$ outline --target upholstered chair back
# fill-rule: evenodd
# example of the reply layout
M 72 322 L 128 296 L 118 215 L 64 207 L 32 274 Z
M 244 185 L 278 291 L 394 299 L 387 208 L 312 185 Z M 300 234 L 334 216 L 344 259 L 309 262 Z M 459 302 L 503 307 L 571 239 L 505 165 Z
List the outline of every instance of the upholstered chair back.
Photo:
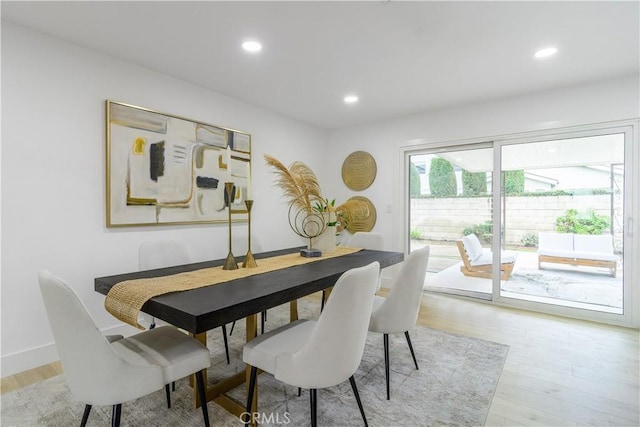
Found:
M 360 364 L 364 350 L 367 333 L 379 271 L 379 263 L 375 262 L 365 266 L 347 271 L 338 279 L 322 312 L 305 345 L 298 352 L 278 357 L 274 374 L 277 379 L 292 384 L 296 384 L 304 388 L 322 388 L 334 386 L 350 378 L 355 372 Z
M 390 334 L 408 331 L 416 324 L 420 307 L 430 249 L 428 245 L 426 247 L 413 251 L 404 262 L 389 294 L 384 301 L 372 314 L 369 329 L 377 332 Z
M 162 389 L 164 385 L 162 371 L 159 366 L 138 366 L 127 362 L 118 355 L 97 327 L 83 303 L 72 289 L 65 282 L 46 271 L 39 273 L 39 284 L 58 352 L 69 388 L 78 399 L 90 405 L 110 405 L 140 397 L 140 389 Z

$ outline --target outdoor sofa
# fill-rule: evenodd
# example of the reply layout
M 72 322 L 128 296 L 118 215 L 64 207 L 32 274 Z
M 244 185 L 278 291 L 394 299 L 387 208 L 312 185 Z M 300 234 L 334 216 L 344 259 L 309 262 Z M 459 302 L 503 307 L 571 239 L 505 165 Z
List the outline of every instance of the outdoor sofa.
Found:
M 612 235 L 608 234 L 596 235 L 589 235 L 566 233 L 539 233 L 538 250 L 538 268 L 542 269 L 541 263 L 558 263 L 579 266 L 602 267 L 609 268 L 612 277 L 616 277 L 617 265 L 619 258 L 614 252 Z

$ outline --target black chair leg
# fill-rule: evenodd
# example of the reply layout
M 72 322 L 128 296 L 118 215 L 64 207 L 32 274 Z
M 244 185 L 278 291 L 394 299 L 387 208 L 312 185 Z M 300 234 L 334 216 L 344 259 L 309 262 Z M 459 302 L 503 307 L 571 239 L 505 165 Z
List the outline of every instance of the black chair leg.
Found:
M 419 370 L 416 357 L 414 352 L 410 338 L 408 331 L 406 331 L 404 332 L 410 351 L 417 371 L 418 370 Z
M 248 419 L 243 422 L 247 425 L 251 422 L 252 416 L 252 404 L 255 386 L 257 373 L 257 367 L 252 366 L 251 368 L 249 385 L 249 389 L 247 392 L 247 397 L 246 412 Z
M 201 405 L 204 421 L 205 426 L 208 427 L 210 426 L 209 419 L 207 404 L 206 396 L 206 392 L 204 384 L 204 380 L 203 371 L 199 371 L 195 373 L 198 391 L 199 398 L 201 403 Z
M 229 336 L 231 336 L 233 332 L 235 325 L 235 323 L 237 322 L 233 321 L 232 326 L 229 333 Z
M 81 427 L 85 427 L 91 410 L 92 406 L 87 404 L 85 407 L 81 422 Z
M 117 405 L 113 405 L 112 412 L 112 427 L 119 427 L 120 423 L 121 413 L 121 404 L 115 404 Z
M 323 311 L 325 303 L 325 299 L 326 291 L 324 290 L 322 291 L 321 308 L 321 312 Z
M 226 356 L 227 364 L 230 364 L 229 350 L 228 345 L 228 340 L 227 336 L 226 325 L 223 324 L 222 326 L 222 330 L 224 342 Z
M 387 400 L 390 400 L 390 373 L 389 350 L 389 338 L 388 334 L 383 334 L 384 340 L 384 346 L 385 366 L 386 388 L 387 396 Z
M 175 381 L 173 381 L 172 384 L 172 391 L 176 392 L 175 391 L 176 387 L 175 385 Z
M 171 408 L 171 402 L 170 389 L 169 384 L 166 384 L 165 387 L 165 391 L 167 403 L 167 407 L 170 408 Z
M 368 427 L 368 423 L 365 414 L 361 401 L 356 384 L 354 377 L 355 376 L 351 376 L 349 379 L 352 388 L 362 417 L 364 422 L 365 427 Z
M 311 417 L 311 426 L 313 427 L 317 427 L 317 389 L 310 389 L 310 395 Z
M 302 396 L 301 395 L 301 389 L 302 388 L 298 387 L 298 397 Z

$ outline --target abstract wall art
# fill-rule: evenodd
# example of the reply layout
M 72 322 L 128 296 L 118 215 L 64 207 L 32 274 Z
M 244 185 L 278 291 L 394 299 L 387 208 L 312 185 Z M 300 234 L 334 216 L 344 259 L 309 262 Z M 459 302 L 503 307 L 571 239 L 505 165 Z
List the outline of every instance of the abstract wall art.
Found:
M 225 209 L 224 182 L 232 182 L 236 185 L 231 208 L 234 221 L 247 221 L 247 214 L 244 201 L 251 198 L 251 137 L 248 133 L 203 123 L 122 103 L 106 100 L 107 227 L 224 222 L 228 221 L 228 213 Z

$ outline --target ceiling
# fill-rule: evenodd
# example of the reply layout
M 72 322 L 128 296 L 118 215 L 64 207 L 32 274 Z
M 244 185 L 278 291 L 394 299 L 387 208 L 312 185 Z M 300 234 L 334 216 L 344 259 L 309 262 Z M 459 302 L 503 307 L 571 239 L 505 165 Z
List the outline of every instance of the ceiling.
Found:
M 152 1 L 130 2 L 2 2 L 2 19 L 99 51 L 328 130 L 462 105 L 525 94 L 639 73 L 639 2 L 479 2 L 398 2 L 394 1 L 334 2 L 158 2 Z M 246 54 L 239 45 L 248 38 L 260 39 L 264 48 L 257 54 Z M 550 44 L 559 47 L 558 55 L 544 60 L 533 59 L 533 52 Z M 350 106 L 342 102 L 344 95 L 358 94 L 359 102 Z

